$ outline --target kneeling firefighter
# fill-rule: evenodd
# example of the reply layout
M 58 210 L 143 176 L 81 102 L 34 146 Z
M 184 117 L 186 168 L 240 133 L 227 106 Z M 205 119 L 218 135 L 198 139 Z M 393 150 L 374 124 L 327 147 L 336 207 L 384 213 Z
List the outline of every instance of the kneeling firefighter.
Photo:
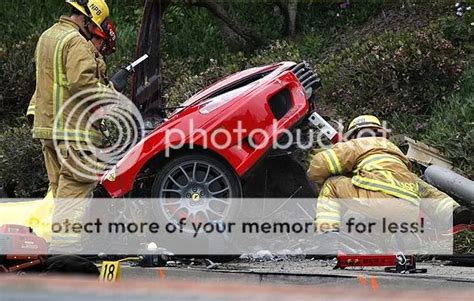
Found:
M 396 220 L 416 220 L 419 214 L 420 202 L 419 188 L 417 182 L 417 177 L 410 170 L 410 163 L 398 147 L 388 140 L 388 133 L 382 126 L 378 118 L 370 115 L 356 117 L 350 124 L 348 131 L 345 136 L 349 141 L 339 143 L 326 150 L 315 155 L 310 164 L 308 175 L 311 180 L 322 186 L 317 204 L 315 225 L 317 231 L 321 232 L 338 230 L 340 227 L 342 214 L 348 210 L 357 212 L 369 218 L 378 219 L 388 216 Z
M 433 220 L 440 222 L 450 227 L 452 219 L 454 225 L 461 224 L 469 224 L 471 216 L 469 209 L 461 205 L 445 193 L 432 186 L 421 179 L 410 171 L 410 164 L 402 152 L 392 143 L 388 139 L 388 133 L 383 128 L 379 120 L 375 116 L 366 115 L 358 117 L 351 122 L 348 131 L 345 136 L 350 141 L 337 144 L 331 148 L 314 156 L 308 171 L 309 178 L 323 186 L 318 199 L 316 218 L 316 226 L 318 230 L 336 230 L 340 225 L 342 214 L 349 209 L 373 218 L 379 218 L 385 215 L 398 219 L 409 219 L 414 220 L 418 215 L 420 209 Z

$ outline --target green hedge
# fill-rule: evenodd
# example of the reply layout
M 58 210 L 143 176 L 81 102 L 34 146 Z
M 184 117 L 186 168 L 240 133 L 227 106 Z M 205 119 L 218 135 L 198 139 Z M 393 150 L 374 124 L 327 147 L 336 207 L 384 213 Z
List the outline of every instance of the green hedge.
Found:
M 323 81 L 323 87 L 319 96 L 320 101 L 337 107 L 342 115 L 348 118 L 363 114 L 372 114 L 385 118 L 391 118 L 395 113 L 415 115 L 430 113 L 431 105 L 459 87 L 459 82 L 466 65 L 466 57 L 462 50 L 453 46 L 451 42 L 445 39 L 441 33 L 428 29 L 414 32 L 398 33 L 387 33 L 362 43 L 356 43 L 352 47 L 345 49 L 339 54 L 333 55 L 328 63 L 317 65 Z
M 455 167 L 469 177 L 474 179 L 474 156 L 472 155 L 474 148 L 474 66 L 471 66 L 462 82 L 460 91 L 448 97 L 433 104 L 432 114 L 428 116 L 401 116 L 397 115 L 392 121 L 392 126 L 397 134 L 407 134 L 413 138 L 424 142 L 431 146 L 437 148 L 447 157 L 453 161 Z
M 25 125 L 18 125 L 16 126 L 7 126 L 0 134 L 0 187 L 11 187 L 14 191 L 15 195 L 23 197 L 40 197 L 45 195 L 48 183 L 43 161 L 43 157 L 39 141 L 34 141 L 31 136 L 31 132 L 29 127 Z

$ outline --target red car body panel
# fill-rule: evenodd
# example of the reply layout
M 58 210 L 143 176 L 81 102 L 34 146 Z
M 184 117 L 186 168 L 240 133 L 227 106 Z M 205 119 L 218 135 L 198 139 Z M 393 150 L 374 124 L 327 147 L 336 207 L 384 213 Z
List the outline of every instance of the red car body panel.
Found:
M 207 149 L 219 155 L 233 168 L 237 175 L 242 176 L 255 165 L 273 145 L 274 139 L 263 140 L 264 135 L 257 134 L 251 137 L 259 147 L 252 147 L 248 142 L 248 133 L 254 129 L 259 129 L 270 137 L 275 138 L 281 130 L 290 129 L 309 112 L 309 105 L 303 88 L 294 74 L 287 70 L 296 64 L 291 61 L 279 64 L 246 70 L 228 77 L 199 92 L 185 103 L 186 107 L 175 114 L 168 120 L 146 137 L 128 153 L 116 166 L 111 177 L 106 174 L 100 182 L 111 197 L 121 197 L 132 190 L 138 174 L 149 160 L 166 151 L 170 146 L 182 143 Z M 246 79 L 264 72 L 270 72 L 251 87 L 230 101 L 206 114 L 199 112 L 209 97 L 223 89 Z M 275 119 L 269 104 L 269 98 L 285 89 L 291 93 L 292 107 L 280 120 Z M 240 122 L 240 128 L 247 130 L 246 134 L 239 135 L 232 130 L 238 127 Z M 196 135 L 191 132 L 191 123 L 194 129 L 204 130 L 203 134 Z M 225 129 L 231 133 L 230 138 L 218 132 L 212 133 Z M 182 131 L 185 137 L 172 133 Z M 225 148 L 217 146 L 227 144 Z

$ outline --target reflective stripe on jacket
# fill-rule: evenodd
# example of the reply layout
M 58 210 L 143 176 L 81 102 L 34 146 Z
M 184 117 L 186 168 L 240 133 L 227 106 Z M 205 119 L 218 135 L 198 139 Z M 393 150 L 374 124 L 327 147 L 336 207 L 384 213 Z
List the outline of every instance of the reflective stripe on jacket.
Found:
M 103 56 L 97 50 L 92 42 L 88 42 L 89 47 L 94 54 L 97 65 L 97 77 L 99 78 L 99 82 L 105 85 L 107 85 L 108 81 L 107 68 L 106 63 Z M 30 101 L 27 111 L 26 115 L 29 116 L 35 116 L 36 96 L 34 94 Z M 38 71 L 37 69 L 37 73 L 38 75 Z
M 372 191 L 382 192 L 388 195 L 409 201 L 418 206 L 420 200 L 416 176 L 409 171 L 410 164 L 403 154 L 395 145 L 385 138 L 379 137 L 364 138 L 354 139 L 347 142 L 335 144 L 332 148 L 319 153 L 314 156 L 308 171 L 308 175 L 310 179 L 321 185 L 328 178 L 335 175 L 350 175 L 352 178 L 352 184 L 360 188 Z
M 36 88 L 28 109 L 28 115 L 34 114 L 33 138 L 43 139 L 74 140 L 76 141 L 98 143 L 101 139 L 101 134 L 88 126 L 90 115 L 89 108 L 91 104 L 80 100 L 93 95 L 85 95 L 80 99 L 70 99 L 75 95 L 90 89 L 96 89 L 94 95 L 100 95 L 108 90 L 107 86 L 100 84 L 99 67 L 89 42 L 80 34 L 79 26 L 69 18 L 62 16 L 60 21 L 42 34 L 38 42 L 35 54 L 36 68 Z

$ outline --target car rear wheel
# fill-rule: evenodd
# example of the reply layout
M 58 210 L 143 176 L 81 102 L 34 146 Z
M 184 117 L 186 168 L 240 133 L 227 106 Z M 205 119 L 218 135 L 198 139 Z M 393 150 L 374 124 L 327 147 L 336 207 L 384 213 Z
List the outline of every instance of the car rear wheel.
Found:
M 208 155 L 197 154 L 195 155 L 185 155 L 174 159 L 165 165 L 158 173 L 152 187 L 153 208 L 158 221 L 177 224 L 182 218 L 186 218 L 187 224 L 193 223 L 218 223 L 222 221 L 231 221 L 235 219 L 240 211 L 242 191 L 240 180 L 231 167 L 220 160 Z M 212 241 L 192 239 L 193 249 L 196 253 L 183 253 L 178 250 L 174 250 L 172 246 L 180 245 L 179 239 L 164 243 L 171 246 L 171 251 L 177 255 L 185 255 L 210 254 L 205 257 L 220 261 L 235 258 L 235 256 L 215 256 L 219 254 L 232 254 L 232 243 L 223 237 L 218 237 Z M 191 240 L 184 242 L 189 244 Z
M 165 217 L 167 222 L 177 222 L 184 217 L 191 221 L 208 222 L 219 221 L 228 218 L 235 210 L 232 205 L 232 199 L 240 198 L 242 194 L 242 190 L 239 178 L 231 168 L 219 160 L 210 155 L 186 155 L 174 159 L 167 164 L 161 169 L 156 177 L 152 187 L 152 197 L 158 199 L 158 204 L 155 203 L 156 210 L 159 214 Z

